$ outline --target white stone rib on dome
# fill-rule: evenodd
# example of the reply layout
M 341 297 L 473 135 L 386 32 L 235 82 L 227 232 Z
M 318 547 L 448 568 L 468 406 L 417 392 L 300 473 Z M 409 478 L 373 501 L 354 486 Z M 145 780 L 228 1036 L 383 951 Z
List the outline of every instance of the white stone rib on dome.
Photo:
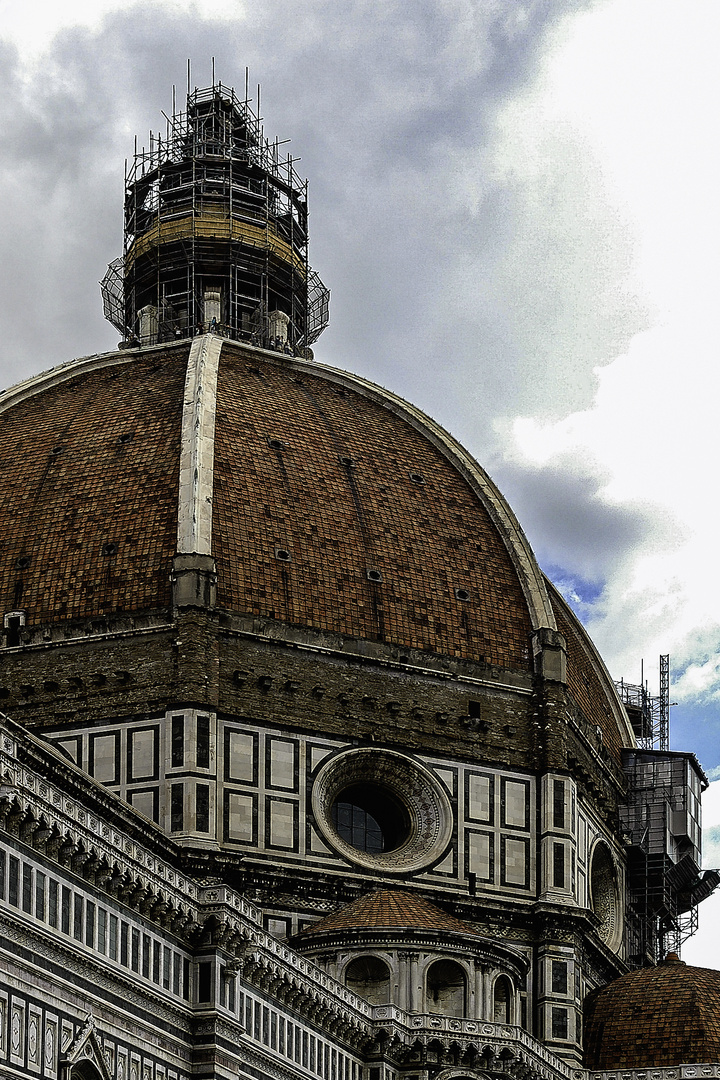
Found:
M 491 517 L 514 565 L 526 600 L 533 629 L 557 629 L 543 576 L 527 539 L 511 508 L 489 476 L 464 447 L 436 422 L 420 410 L 397 395 L 359 376 L 315 362 L 285 358 L 287 364 L 334 382 L 377 402 L 406 421 L 435 446 L 466 480 Z M 192 448 L 200 438 L 193 461 L 199 470 L 196 488 L 185 508 L 191 516 L 208 490 L 212 493 L 212 472 L 214 429 L 214 404 L 218 361 L 224 340 L 213 335 L 204 335 L 192 342 L 188 368 L 189 380 L 193 369 L 192 350 L 200 351 L 211 342 L 213 355 L 208 378 L 198 384 L 193 402 L 186 400 L 181 453 L 192 457 Z M 0 413 L 34 395 L 82 374 L 106 367 L 133 363 L 137 350 L 92 355 L 73 360 L 15 385 L 0 394 Z M 178 530 L 179 550 L 190 551 L 195 543 L 201 543 L 204 552 L 211 552 L 210 521 L 205 521 L 202 527 L 189 525 L 182 533 Z M 142 354 L 168 349 L 168 343 L 142 348 Z M 195 427 L 201 412 L 204 416 L 201 435 Z M 278 353 L 257 349 L 277 361 Z M 198 400 L 202 407 L 198 413 Z M 181 507 L 183 502 L 181 481 Z

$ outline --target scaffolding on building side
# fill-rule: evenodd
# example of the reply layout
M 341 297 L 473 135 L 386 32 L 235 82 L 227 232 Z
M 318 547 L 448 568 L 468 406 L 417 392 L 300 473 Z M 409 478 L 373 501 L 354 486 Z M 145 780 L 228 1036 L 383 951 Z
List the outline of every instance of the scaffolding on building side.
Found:
M 615 686 L 627 713 L 639 746 L 646 749 L 669 750 L 669 711 L 670 707 L 669 654 L 659 656 L 659 692 L 656 696 L 651 695 L 641 667 L 641 679 L 639 684 L 631 684 L 622 679 L 615 682 Z
M 698 905 L 720 884 L 720 874 L 713 870 L 701 870 L 701 793 L 708 781 L 693 754 L 674 752 L 669 749 L 670 669 L 668 654 L 659 657 L 659 694 L 652 696 L 642 673 L 639 685 L 620 681 L 615 684 L 637 739 L 637 748 L 623 750 L 623 763 L 628 790 L 620 811 L 620 823 L 627 850 L 628 907 L 626 914 L 627 953 L 631 963 L 638 965 L 659 963 L 669 951 L 679 954 L 682 944 L 698 929 Z

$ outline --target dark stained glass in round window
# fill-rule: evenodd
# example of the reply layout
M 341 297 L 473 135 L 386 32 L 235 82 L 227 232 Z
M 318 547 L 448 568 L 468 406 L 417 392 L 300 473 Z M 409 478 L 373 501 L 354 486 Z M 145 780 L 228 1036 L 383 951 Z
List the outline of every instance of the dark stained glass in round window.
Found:
M 409 817 L 403 805 L 385 789 L 377 785 L 364 783 L 349 786 L 339 793 L 331 809 L 332 822 L 340 838 L 360 851 L 372 854 L 394 851 L 402 845 L 408 837 L 410 829 Z

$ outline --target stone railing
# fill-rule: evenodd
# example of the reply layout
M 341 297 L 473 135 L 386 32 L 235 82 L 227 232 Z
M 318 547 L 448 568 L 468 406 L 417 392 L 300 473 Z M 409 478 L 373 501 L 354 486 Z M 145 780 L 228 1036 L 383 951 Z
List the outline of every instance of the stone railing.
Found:
M 638 1069 L 628 1069 L 605 1071 L 587 1070 L 581 1075 L 588 1080 L 704 1080 L 704 1078 L 720 1078 L 720 1063 L 699 1063 L 697 1064 L 684 1064 L 673 1067 Z
M 489 1047 L 497 1057 L 509 1051 L 512 1057 L 521 1060 L 536 1076 L 574 1080 L 586 1077 L 585 1071 L 572 1069 L 568 1064 L 550 1051 L 522 1028 L 514 1025 L 493 1023 L 481 1020 L 463 1019 L 432 1014 L 411 1014 L 391 1005 L 373 1006 L 372 1017 L 375 1028 L 384 1027 L 392 1036 L 409 1045 L 418 1041 L 425 1042 L 433 1039 L 461 1041 Z M 618 1076 L 616 1080 L 627 1080 L 624 1076 Z M 644 1080 L 656 1080 L 648 1075 Z M 671 1080 L 659 1076 L 657 1080 Z M 597 1080 L 594 1076 L 587 1080 Z
M 246 956 L 282 978 L 299 986 L 307 997 L 314 996 L 331 1010 L 341 1007 L 356 1024 L 369 1029 L 373 1010 L 369 1004 L 308 959 L 301 956 L 285 943 L 268 934 L 260 924 L 257 909 L 229 887 L 211 885 L 198 890 L 200 919 L 211 915 L 232 934 L 246 943 Z
M 5 816 L 21 815 L 22 828 L 33 822 L 51 833 L 59 834 L 65 841 L 72 843 L 77 853 L 85 852 L 134 878 L 154 893 L 165 897 L 178 909 L 182 908 L 192 917 L 197 917 L 197 888 L 196 883 L 127 835 L 119 828 L 102 820 L 99 815 L 87 811 L 80 801 L 67 795 L 62 788 L 18 761 L 18 740 L 24 737 L 49 754 L 54 752 L 43 746 L 31 735 L 20 735 L 13 730 L 16 725 L 4 724 L 0 716 L 0 803 L 4 805 Z M 128 806 L 111 793 L 103 790 L 103 799 L 116 802 L 121 813 L 127 813 Z M 63 766 L 74 771 L 89 784 L 86 774 L 70 762 L 63 761 Z M 27 842 L 35 847 L 37 841 L 30 824 L 28 831 Z M 259 918 L 257 910 L 243 900 L 251 917 Z

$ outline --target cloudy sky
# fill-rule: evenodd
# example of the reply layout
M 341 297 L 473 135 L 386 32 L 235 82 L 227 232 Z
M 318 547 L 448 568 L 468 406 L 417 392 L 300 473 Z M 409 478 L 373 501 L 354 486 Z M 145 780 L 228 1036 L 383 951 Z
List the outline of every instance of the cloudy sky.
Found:
M 121 249 L 123 166 L 135 139 L 163 127 L 173 84 L 184 94 L 190 57 L 192 85 L 209 85 L 212 66 L 227 85 L 261 84 L 266 135 L 290 137 L 310 186 L 311 261 L 332 291 L 331 324 L 316 348 L 318 358 L 370 377 L 419 404 L 464 441 L 500 485 L 525 527 L 542 566 L 563 589 L 589 627 L 614 676 L 638 683 L 641 663 L 654 693 L 659 653 L 671 655 L 672 746 L 695 751 L 714 783 L 707 801 L 708 865 L 720 866 L 720 576 L 716 568 L 719 373 L 716 316 L 720 291 L 720 150 L 718 135 L 720 5 L 714 0 L 363 0 L 157 0 L 135 3 L 124 0 L 0 0 L 0 158 L 1 386 L 75 356 L 114 348 L 118 334 L 103 320 L 97 282 Z M 683 955 L 720 967 L 720 942 L 704 931 Z

